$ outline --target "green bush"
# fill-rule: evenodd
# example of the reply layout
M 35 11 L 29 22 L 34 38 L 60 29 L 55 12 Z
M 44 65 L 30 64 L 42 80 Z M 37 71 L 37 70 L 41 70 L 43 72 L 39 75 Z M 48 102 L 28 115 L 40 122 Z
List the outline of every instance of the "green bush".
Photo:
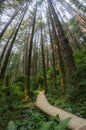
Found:
M 71 92 L 73 92 L 71 94 L 75 95 L 77 97 L 84 96 L 82 95 L 86 96 L 85 93 L 86 95 L 86 87 L 85 89 L 86 85 L 86 65 L 84 64 L 78 66 L 77 67 L 74 73 L 73 74 L 73 83 L 75 87 L 74 86 Z
M 40 112 L 36 109 L 32 108 L 34 109 L 30 109 L 29 112 L 27 109 L 22 111 L 22 115 L 23 113 L 22 117 L 25 118 L 20 122 L 21 121 L 17 121 L 16 123 L 12 121 L 11 120 L 8 124 L 8 130 L 18 130 L 16 129 L 21 130 L 65 130 L 66 127 L 68 122 L 69 122 L 71 118 L 69 118 L 71 117 L 67 118 L 59 123 L 58 123 L 57 119 L 58 121 L 59 117 L 58 115 L 54 117 L 50 117 L 46 115 L 44 115 L 44 114 Z

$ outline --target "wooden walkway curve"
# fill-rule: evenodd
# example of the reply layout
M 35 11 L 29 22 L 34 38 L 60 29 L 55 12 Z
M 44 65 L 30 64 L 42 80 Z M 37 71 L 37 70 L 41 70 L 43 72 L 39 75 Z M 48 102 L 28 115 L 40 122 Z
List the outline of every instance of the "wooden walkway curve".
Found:
M 57 116 L 55 115 L 59 114 L 60 120 L 60 121 L 68 117 L 72 117 L 72 118 L 68 124 L 68 127 L 72 129 L 73 130 L 86 130 L 86 120 L 79 117 L 70 113 L 63 110 L 59 108 L 57 108 L 49 104 L 49 101 L 48 103 L 46 96 L 45 98 L 44 92 L 40 92 L 37 97 L 36 104 L 37 107 L 41 110 L 47 114 L 51 116 Z

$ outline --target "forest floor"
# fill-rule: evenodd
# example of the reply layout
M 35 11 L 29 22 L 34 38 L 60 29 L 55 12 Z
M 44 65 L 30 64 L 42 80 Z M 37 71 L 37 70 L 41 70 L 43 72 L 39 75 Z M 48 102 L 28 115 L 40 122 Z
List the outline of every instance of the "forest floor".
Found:
M 14 107 L 14 109 L 15 110 L 11 111 L 7 108 L 7 106 L 4 107 L 0 109 L 0 130 L 12 130 L 12 126 L 13 124 L 16 129 L 14 130 L 42 130 L 46 129 L 47 130 L 52 130 L 52 128 L 51 129 L 49 128 L 50 126 L 51 128 L 51 123 L 53 124 L 52 126 L 55 127 L 59 124 L 57 121 L 58 120 L 54 118 L 49 116 L 42 112 L 38 109 L 36 108 L 34 103 L 28 102 L 30 103 L 23 103 L 21 104 L 23 105 Z M 67 127 L 66 130 L 68 130 Z M 58 118 L 57 116 L 56 118 Z M 12 125 L 9 125 L 10 124 Z
M 77 99 L 75 99 L 75 100 L 71 98 L 70 100 L 68 96 L 69 95 L 61 95 L 63 96 L 59 95 L 55 96 L 54 94 L 54 97 L 51 93 L 50 95 L 46 94 L 46 96 L 50 104 L 55 106 L 56 107 L 60 107 L 58 108 L 64 109 L 64 110 L 74 114 L 82 118 L 86 119 L 86 98 L 85 97 L 81 97 Z
M 51 123 L 53 127 L 56 127 L 59 123 L 58 124 L 57 119 L 55 119 L 52 117 L 48 116 L 44 113 L 35 107 L 34 103 L 29 103 L 31 104 L 24 104 L 24 106 L 22 107 L 14 107 L 14 110 L 12 111 L 9 110 L 4 108 L 4 110 L 3 108 L 1 112 L 0 110 L 1 115 L 0 113 L 0 130 L 11 130 L 13 129 L 11 128 L 16 128 L 12 130 L 16 130 L 52 130 L 52 127 L 51 129 L 49 128 L 51 125 Z M 67 127 L 66 126 L 67 125 L 63 126 L 63 127 Z M 66 128 L 66 130 L 70 130 L 67 128 Z M 27 107 L 28 105 L 30 107 Z M 26 107 L 24 107 L 25 105 Z M 57 116 L 56 118 L 58 118 Z
M 14 123 L 17 130 L 44 130 L 40 128 L 43 127 L 43 123 L 44 124 L 48 125 L 53 119 L 53 118 L 47 115 L 39 110 L 35 107 L 35 102 L 29 100 L 25 102 L 18 102 L 18 105 L 14 107 L 14 110 L 12 111 L 9 110 L 7 106 L 7 105 L 2 108 L 1 106 L 0 111 L 0 130 L 10 130 L 12 129 L 8 129 L 8 125 L 10 121 L 14 121 L 12 122 Z M 55 106 L 58 107 L 59 107 L 71 113 L 75 114 L 80 117 L 85 118 L 86 118 L 86 102 L 84 98 L 81 102 L 80 100 L 76 101 L 69 101 L 66 95 L 64 96 L 65 95 L 59 96 L 58 94 L 58 96 L 46 94 L 46 98 L 47 97 L 50 104 Z M 54 125 L 57 126 L 58 124 L 58 123 L 55 119 L 54 121 Z M 37 99 L 33 100 L 35 101 Z M 82 104 L 83 102 L 83 106 Z

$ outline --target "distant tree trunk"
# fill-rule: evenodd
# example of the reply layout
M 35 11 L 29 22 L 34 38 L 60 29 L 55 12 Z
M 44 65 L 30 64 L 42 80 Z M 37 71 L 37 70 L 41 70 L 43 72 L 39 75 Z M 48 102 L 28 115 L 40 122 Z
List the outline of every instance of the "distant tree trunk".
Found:
M 27 42 L 25 40 L 25 43 L 23 49 L 23 74 L 25 74 L 26 63 L 26 59 L 27 55 L 26 56 L 27 51 L 26 47 L 27 49 L 26 45 L 27 47 Z M 24 39 L 26 40 L 26 38 Z
M 71 2 L 75 4 L 76 8 L 77 6 L 79 11 L 80 9 L 83 13 L 83 15 L 86 11 L 86 7 L 83 5 L 77 0 L 71 0 Z
M 13 108 L 11 96 L 9 86 L 9 76 L 6 76 L 5 79 L 5 85 L 6 95 L 6 99 L 8 106 L 9 110 L 13 111 Z
M 42 70 L 41 63 L 41 48 L 39 48 L 38 51 L 38 65 L 37 72 L 40 72 Z
M 25 41 L 25 43 L 23 51 L 23 71 L 26 76 L 27 74 L 27 60 L 28 52 L 28 48 L 29 44 L 28 46 L 28 40 L 30 36 L 30 33 L 31 29 L 30 27 L 27 35 L 29 36 L 26 36 Z
M 24 54 L 25 52 L 24 57 L 24 73 L 26 76 L 27 70 L 27 60 L 28 48 L 28 38 L 27 40 L 24 47 Z
M 82 46 L 79 39 L 78 38 L 75 33 L 72 32 L 68 27 L 66 23 L 64 23 L 65 29 L 67 31 L 68 37 L 69 37 L 71 41 L 70 40 L 72 48 L 75 49 L 82 50 L 83 47 Z
M 34 16 L 33 21 L 32 30 L 29 44 L 30 44 L 28 52 L 27 61 L 27 73 L 26 74 L 27 78 L 25 90 L 25 99 L 29 99 L 27 98 L 31 97 L 30 84 L 30 80 L 31 66 L 31 58 L 32 54 L 33 42 L 34 32 L 35 28 L 36 16 L 37 8 L 37 4 L 36 4 Z
M 19 12 L 20 8 L 16 10 L 9 21 L 7 23 L 0 33 L 0 39 L 1 39 L 6 30 L 11 23 L 13 19 L 14 19 L 18 12 Z
M 80 41 L 75 33 L 70 30 L 72 29 L 69 29 L 69 27 L 68 23 L 65 23 L 61 15 L 60 15 L 59 11 L 57 11 L 60 17 L 64 27 L 64 29 L 66 32 L 66 33 L 68 36 L 71 43 L 71 45 L 74 51 L 76 49 L 82 50 L 82 47 Z M 65 14 L 64 17 L 66 17 Z
M 39 36 L 38 35 L 36 39 L 35 37 L 35 44 L 34 42 L 35 46 L 34 44 L 33 57 L 33 75 L 36 76 L 37 74 L 37 67 L 38 55 L 38 43 L 37 45 L 38 40 L 37 42 Z
M 46 50 L 46 68 L 48 71 L 49 67 L 49 47 L 47 43 Z
M 19 24 L 18 23 L 18 28 L 17 26 L 12 40 L 8 49 L 6 53 L 6 55 L 4 59 L 4 61 L 2 61 L 3 63 L 0 69 L 0 78 L 3 78 L 6 70 L 9 58 L 13 45 L 15 41 L 17 35 L 22 22 L 26 12 L 26 9 L 23 15 Z
M 52 37 L 52 33 L 50 29 L 50 23 L 48 18 L 48 25 L 50 37 L 51 46 L 52 52 L 52 56 L 53 68 L 53 73 L 54 85 L 53 83 L 55 90 L 56 88 L 56 69 L 55 61 L 55 57 L 54 53 L 55 55 L 54 50 L 53 41 Z
M 47 90 L 47 84 L 46 71 L 45 60 L 44 47 L 43 35 L 43 31 L 42 22 L 41 23 L 41 45 L 42 57 L 43 70 L 44 80 L 44 86 L 43 86 L 45 90 L 46 93 Z M 41 21 L 42 21 L 42 20 L 41 19 Z
M 67 38 L 65 36 L 64 31 L 62 27 L 58 17 L 56 13 L 51 0 L 48 0 L 48 4 L 50 8 L 50 12 L 53 20 L 54 22 L 56 32 L 58 35 L 59 40 L 60 42 L 60 46 L 61 46 L 63 50 L 62 50 L 64 54 L 64 59 L 67 71 L 67 78 L 70 83 L 69 83 L 71 86 L 71 82 L 72 78 L 71 75 L 74 70 L 74 63 L 73 52 L 69 44 L 69 42 Z
M 5 53 L 6 53 L 6 50 L 9 44 L 9 42 L 13 35 L 15 31 L 16 27 L 15 27 L 7 41 L 2 51 L 0 58 L 0 65 L 2 61 Z
M 72 7 L 69 5 L 71 4 L 69 4 L 65 1 L 60 0 L 62 1 L 60 2 L 64 5 L 62 6 L 66 6 L 65 7 L 75 18 L 79 23 L 81 27 L 82 32 L 86 32 L 86 19 L 80 14 Z

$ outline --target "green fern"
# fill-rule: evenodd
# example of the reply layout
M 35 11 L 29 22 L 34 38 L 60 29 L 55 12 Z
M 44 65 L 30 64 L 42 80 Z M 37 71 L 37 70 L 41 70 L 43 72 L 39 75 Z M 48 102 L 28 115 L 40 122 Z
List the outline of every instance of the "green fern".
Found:
M 65 119 L 58 124 L 53 120 L 54 121 L 50 121 L 44 124 L 40 129 L 41 130 L 65 130 L 66 127 L 68 122 L 71 120 L 71 117 L 69 117 Z
M 54 130 L 65 130 L 66 127 L 68 123 L 71 119 L 71 117 L 69 117 L 65 119 L 58 124 L 58 126 L 56 126 Z
M 44 124 L 43 125 L 40 129 L 41 130 L 55 130 L 53 129 L 54 125 L 54 121 L 50 121 Z
M 17 130 L 16 127 L 15 123 L 12 121 L 10 121 L 8 125 L 8 129 L 6 130 Z

